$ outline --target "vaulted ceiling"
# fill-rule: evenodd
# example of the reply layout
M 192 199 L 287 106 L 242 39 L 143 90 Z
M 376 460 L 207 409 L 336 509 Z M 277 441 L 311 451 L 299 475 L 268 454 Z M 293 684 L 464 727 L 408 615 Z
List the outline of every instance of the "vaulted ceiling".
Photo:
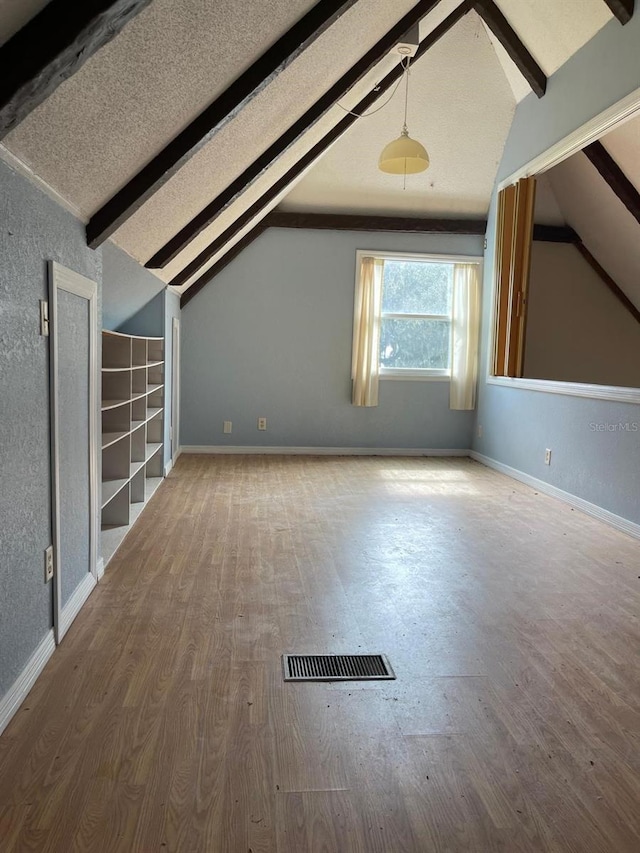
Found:
M 150 0 L 109 3 L 87 0 L 83 7 L 119 7 L 119 17 L 96 48 L 76 49 L 68 78 L 52 86 L 4 138 L 3 147 L 60 195 L 87 223 L 92 246 L 108 238 L 143 264 L 151 261 L 158 277 L 185 290 L 201 279 L 277 205 L 288 211 L 341 212 L 430 217 L 484 218 L 516 102 L 535 90 L 542 96 L 545 80 L 616 14 L 622 19 L 632 0 L 377 0 L 315 3 L 311 0 Z M 431 152 L 431 169 L 406 181 L 378 172 L 377 157 L 383 146 L 400 133 L 404 100 L 401 88 L 380 111 L 357 120 L 346 111 L 371 113 L 390 97 L 399 76 L 400 57 L 395 48 L 412 16 L 420 22 L 421 54 L 410 74 L 409 128 Z M 0 0 L 0 51 L 7 52 L 47 10 L 43 0 Z M 61 28 L 76 15 L 77 2 L 54 0 L 47 8 L 66 11 Z M 208 132 L 197 133 L 213 114 Z M 315 22 L 311 32 L 304 33 L 305 21 Z M 238 95 L 246 79 L 252 85 Z

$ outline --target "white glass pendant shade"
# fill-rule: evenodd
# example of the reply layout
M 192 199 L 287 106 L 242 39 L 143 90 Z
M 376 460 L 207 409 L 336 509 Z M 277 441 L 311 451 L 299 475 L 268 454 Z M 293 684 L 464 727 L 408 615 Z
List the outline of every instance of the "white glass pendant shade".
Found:
M 429 166 L 430 162 L 428 153 L 423 145 L 409 136 L 406 126 L 400 136 L 384 147 L 379 159 L 379 169 L 386 173 L 400 175 L 415 174 L 425 171 Z

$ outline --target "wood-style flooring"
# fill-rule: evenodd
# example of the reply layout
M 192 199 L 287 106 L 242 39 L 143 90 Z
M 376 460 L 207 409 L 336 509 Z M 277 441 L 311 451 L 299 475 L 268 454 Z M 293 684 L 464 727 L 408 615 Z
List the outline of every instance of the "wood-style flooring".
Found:
M 185 456 L 157 492 L 0 741 L 0 851 L 120 853 L 406 853 L 638 853 L 640 847 L 640 547 L 637 541 L 467 459 Z M 386 652 L 398 678 L 394 682 L 284 684 L 279 660 L 282 653 Z

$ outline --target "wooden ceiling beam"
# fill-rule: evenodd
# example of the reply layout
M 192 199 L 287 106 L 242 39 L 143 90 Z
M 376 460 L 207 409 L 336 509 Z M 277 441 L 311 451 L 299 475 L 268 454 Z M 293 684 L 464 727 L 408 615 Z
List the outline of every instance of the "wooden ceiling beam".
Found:
M 547 77 L 496 4 L 491 0 L 476 0 L 474 8 L 503 46 L 508 54 L 539 99 L 546 93 Z
M 273 211 L 267 215 L 220 259 L 185 291 L 181 297 L 181 309 L 185 305 L 249 245 L 266 230 L 273 227 L 290 228 L 301 228 L 325 230 L 352 230 L 374 232 L 435 233 L 446 234 L 483 236 L 486 231 L 487 220 L 430 219 L 341 214 L 305 213 Z
M 398 65 L 367 95 L 355 106 L 352 113 L 346 115 L 317 143 L 305 154 L 255 202 L 234 220 L 232 224 L 201 252 L 179 273 L 171 280 L 170 284 L 177 287 L 182 286 L 201 269 L 245 227 L 280 195 L 338 139 L 348 130 L 357 119 L 357 114 L 361 114 L 368 109 L 389 89 L 396 83 L 403 73 L 402 66 Z M 471 8 L 472 0 L 461 5 L 422 41 L 418 49 L 414 62 L 426 54 L 429 49 Z
M 349 230 L 353 231 L 419 233 L 469 235 L 484 236 L 486 232 L 487 219 L 435 219 L 412 217 L 400 217 L 356 214 L 308 213 L 281 211 L 275 210 L 267 215 L 264 220 L 271 227 L 329 230 Z
M 192 240 L 205 229 L 227 208 L 235 201 L 286 151 L 312 127 L 360 80 L 377 65 L 416 24 L 437 6 L 440 0 L 421 0 L 361 58 L 311 107 L 195 217 L 152 256 L 145 266 L 151 269 L 163 268 L 180 254 Z
M 618 198 L 640 224 L 640 194 L 600 141 L 596 141 L 585 147 L 583 152 L 594 166 Z
M 634 13 L 634 0 L 604 0 L 616 18 L 624 25 L 630 21 Z
M 620 287 L 579 239 L 575 246 L 586 261 L 598 275 L 602 281 L 617 299 L 634 318 L 640 323 L 640 312 L 633 302 L 629 299 Z
M 568 226 L 555 226 L 538 224 L 534 226 L 533 237 L 534 241 L 544 242 L 567 243 L 576 243 L 580 242 L 580 237 L 574 229 Z
M 317 3 L 244 72 L 119 191 L 92 216 L 87 226 L 87 243 L 92 248 L 99 246 L 125 222 L 201 148 L 208 142 L 254 98 L 359 0 L 323 0 Z
M 124 26 L 149 4 L 150 0 L 52 0 L 0 48 L 0 140 L 55 90 L 60 83 L 74 74 L 87 60 L 121 31 Z

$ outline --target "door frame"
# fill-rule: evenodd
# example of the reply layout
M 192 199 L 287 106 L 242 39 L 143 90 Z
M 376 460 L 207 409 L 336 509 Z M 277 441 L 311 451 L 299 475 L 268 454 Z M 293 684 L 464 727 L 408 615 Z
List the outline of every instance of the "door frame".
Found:
M 97 582 L 97 558 L 99 539 L 99 523 L 97 493 L 98 482 L 97 428 L 98 384 L 97 321 L 97 283 L 53 261 L 48 263 L 50 336 L 50 356 L 49 360 L 50 376 L 52 515 L 52 536 L 54 553 L 53 616 L 56 643 L 60 643 L 67 630 L 86 598 Z M 82 581 L 63 610 L 61 595 L 60 549 L 60 482 L 58 437 L 60 432 L 59 417 L 57 373 L 59 359 L 57 325 L 58 312 L 57 295 L 60 289 L 87 300 L 89 304 L 89 532 L 90 541 L 88 581 Z
M 180 318 L 172 317 L 172 352 L 171 375 L 172 388 L 171 395 L 171 419 L 170 423 L 172 428 L 171 433 L 171 465 L 175 464 L 180 453 L 180 439 L 179 441 L 180 425 Z

